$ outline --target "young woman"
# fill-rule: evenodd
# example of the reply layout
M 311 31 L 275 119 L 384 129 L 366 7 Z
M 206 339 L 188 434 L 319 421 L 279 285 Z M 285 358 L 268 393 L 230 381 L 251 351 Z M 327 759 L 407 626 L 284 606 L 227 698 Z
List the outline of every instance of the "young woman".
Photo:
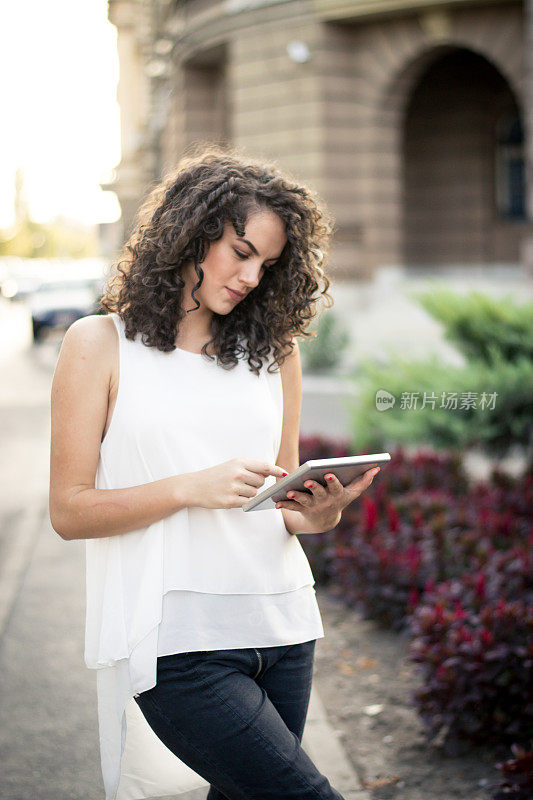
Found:
M 310 481 L 310 493 L 295 492 L 273 510 L 244 513 L 242 504 L 299 464 L 298 443 L 302 377 L 296 336 L 310 334 L 304 331 L 330 285 L 322 266 L 332 228 L 316 194 L 272 165 L 217 146 L 203 146 L 183 159 L 140 207 L 132 234 L 107 285 L 102 305 L 107 314 L 88 316 L 71 325 L 64 338 L 53 378 L 50 499 L 50 518 L 55 531 L 65 540 L 86 539 L 87 570 L 86 665 L 96 670 L 102 771 L 107 800 L 174 795 L 209 784 L 208 800 L 341 799 L 301 747 L 311 687 L 315 641 L 324 635 L 311 570 L 298 535 L 332 530 L 344 508 L 371 484 L 375 469 L 345 487 L 331 474 L 325 487 Z

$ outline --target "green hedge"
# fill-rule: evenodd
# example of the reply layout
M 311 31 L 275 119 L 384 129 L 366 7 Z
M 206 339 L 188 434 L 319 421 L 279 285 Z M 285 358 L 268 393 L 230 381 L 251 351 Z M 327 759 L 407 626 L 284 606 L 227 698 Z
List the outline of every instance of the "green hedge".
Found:
M 338 315 L 329 311 L 322 313 L 314 323 L 309 326 L 308 331 L 314 334 L 312 338 L 303 338 L 299 340 L 299 346 L 303 368 L 308 371 L 315 372 L 326 372 L 331 371 L 339 365 L 345 350 L 349 343 L 349 333 Z
M 513 444 L 530 450 L 533 438 L 533 305 L 513 306 L 509 299 L 498 302 L 476 293 L 466 297 L 444 292 L 424 296 L 425 308 L 449 326 L 444 335 L 456 344 L 467 360 L 464 366 L 447 365 L 435 355 L 417 362 L 391 351 L 387 362 L 379 364 L 368 359 L 363 361 L 354 377 L 361 387 L 358 399 L 349 405 L 353 447 L 358 451 L 367 448 L 375 451 L 390 448 L 394 443 L 425 444 L 438 448 L 463 448 L 478 445 L 495 455 L 504 455 Z M 376 408 L 376 393 L 380 389 L 394 396 L 394 405 L 383 410 Z M 411 401 L 411 393 L 418 393 L 416 405 L 402 407 L 404 400 Z M 446 408 L 451 393 L 456 393 L 456 406 Z M 427 404 L 422 408 L 425 391 Z

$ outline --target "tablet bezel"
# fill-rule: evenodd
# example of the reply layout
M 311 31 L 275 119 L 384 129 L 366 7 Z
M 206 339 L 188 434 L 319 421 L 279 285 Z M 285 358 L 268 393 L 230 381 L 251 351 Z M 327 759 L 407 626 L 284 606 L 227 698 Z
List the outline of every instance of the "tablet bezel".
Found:
M 374 466 L 380 465 L 391 460 L 390 453 L 367 454 L 336 458 L 312 459 L 305 462 L 285 477 L 270 486 L 243 504 L 242 510 L 246 512 L 257 510 L 271 510 L 276 508 L 276 502 L 287 499 L 286 492 L 290 490 L 300 491 L 309 494 L 313 493 L 303 485 L 305 481 L 311 479 L 326 485 L 323 473 L 330 472 L 336 475 L 344 486 Z

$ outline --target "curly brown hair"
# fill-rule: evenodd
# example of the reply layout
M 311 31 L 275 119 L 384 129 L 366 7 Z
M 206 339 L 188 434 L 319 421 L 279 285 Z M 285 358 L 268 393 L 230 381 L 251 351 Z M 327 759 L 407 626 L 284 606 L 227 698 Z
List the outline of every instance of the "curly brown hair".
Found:
M 211 322 L 211 338 L 200 351 L 209 359 L 216 358 L 206 352 L 211 344 L 221 367 L 232 368 L 237 364 L 238 356 L 247 356 L 250 369 L 258 375 L 264 359 L 272 349 L 275 363 L 280 365 L 293 348 L 292 338 L 296 335 L 312 337 L 305 329 L 318 310 L 318 303 L 324 296 L 333 306 L 333 300 L 328 291 L 331 283 L 323 270 L 333 224 L 328 212 L 316 193 L 276 167 L 273 163 L 243 155 L 234 147 L 202 142 L 195 144 L 149 193 L 137 212 L 130 237 L 112 268 L 99 306 L 109 312 L 117 312 L 124 321 L 126 338 L 133 339 L 140 332 L 143 344 L 166 352 L 174 350 L 180 319 L 200 307 L 194 292 L 202 285 L 203 273 L 201 266 L 210 243 L 223 237 L 225 221 L 230 221 L 241 238 L 250 212 L 271 210 L 284 221 L 287 241 L 274 268 L 266 270 L 257 287 L 226 315 L 214 313 Z M 199 278 L 191 295 L 198 306 L 186 312 L 183 308 L 183 266 L 192 262 Z

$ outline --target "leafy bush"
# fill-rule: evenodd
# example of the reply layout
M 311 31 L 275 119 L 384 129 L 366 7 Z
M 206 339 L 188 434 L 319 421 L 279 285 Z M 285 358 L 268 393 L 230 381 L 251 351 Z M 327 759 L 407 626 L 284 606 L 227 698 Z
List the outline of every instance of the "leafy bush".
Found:
M 518 305 L 510 298 L 494 299 L 479 292 L 471 292 L 467 295 L 460 295 L 443 288 L 438 291 L 422 292 L 414 296 L 433 317 L 445 325 L 445 338 L 456 346 L 469 359 L 478 359 L 490 364 L 493 352 L 499 352 L 505 361 L 514 361 L 522 357 L 533 360 L 533 303 Z
M 483 573 L 489 599 L 497 598 L 502 592 L 508 600 L 523 597 L 533 588 L 533 577 L 530 553 L 533 540 L 529 510 L 533 505 L 533 475 L 531 471 L 517 480 L 495 469 L 489 481 L 469 484 L 457 455 L 422 451 L 408 457 L 399 447 L 372 485 L 358 500 L 345 508 L 340 522 L 330 535 L 310 534 L 300 538 L 318 582 L 332 584 L 332 592 L 341 594 L 348 606 L 357 606 L 364 615 L 401 632 L 408 624 L 408 615 L 422 597 L 427 587 L 452 578 Z M 347 455 L 346 445 L 318 437 L 301 439 L 301 462 L 311 458 Z
M 358 502 L 347 507 L 339 524 L 319 554 L 327 563 L 322 569 L 334 583 L 333 591 L 342 595 L 349 606 L 357 606 L 363 614 L 401 632 L 408 624 L 408 615 L 420 600 L 426 590 L 441 581 L 483 572 L 488 598 L 494 598 L 503 593 L 509 599 L 524 597 L 533 587 L 533 579 L 530 552 L 533 542 L 528 513 L 528 503 L 533 503 L 533 479 L 516 480 L 512 487 L 479 484 L 470 491 L 455 493 L 442 482 L 442 490 L 423 485 L 396 495 L 391 488 L 395 481 L 394 458 Z
M 411 637 L 410 648 L 412 659 L 419 664 L 422 683 L 412 699 L 423 720 L 429 738 L 440 737 L 448 754 L 458 753 L 471 742 L 507 744 L 533 738 L 533 528 L 530 521 L 533 504 L 533 465 L 518 479 L 494 469 L 488 481 L 468 482 L 457 453 L 437 453 L 427 450 L 408 455 L 399 447 L 369 489 L 355 502 L 345 508 L 340 524 L 329 533 L 300 536 L 317 581 L 329 583 L 333 592 L 368 616 Z M 320 437 L 301 439 L 301 460 L 348 454 L 347 445 Z
M 492 795 L 492 800 L 531 800 L 533 796 L 533 746 L 527 751 L 522 747 L 515 743 L 510 747 L 515 758 L 496 765 L 502 773 L 502 780 L 497 784 L 493 784 L 485 788 L 490 790 L 497 788 L 497 792 Z
M 416 455 L 408 457 L 402 447 L 397 449 L 371 489 L 383 503 L 387 495 L 403 493 L 415 488 L 437 491 L 438 487 L 448 486 L 450 490 L 463 485 L 466 479 L 459 457 L 455 454 L 439 454 L 429 450 L 420 450 Z M 340 524 L 335 528 L 333 537 L 322 534 L 306 534 L 301 540 L 317 581 L 326 584 L 334 577 L 338 580 L 343 556 L 342 548 L 348 543 L 359 521 L 360 507 L 355 503 L 345 508 Z M 351 451 L 346 440 L 320 436 L 300 436 L 300 464 L 310 459 L 341 457 L 349 455 Z M 343 589 L 348 600 L 352 595 L 351 586 L 358 573 L 351 571 Z M 362 498 L 364 512 L 372 515 L 367 492 Z M 401 618 L 405 617 L 405 603 L 401 607 Z M 363 584 L 370 587 L 374 584 L 370 578 Z M 390 512 L 393 516 L 395 512 L 391 505 Z M 361 449 L 361 453 L 371 451 Z
M 331 311 L 321 313 L 318 319 L 318 323 L 310 325 L 308 330 L 316 334 L 311 338 L 307 338 L 299 341 L 299 345 L 303 367 L 307 370 L 317 372 L 325 372 L 330 371 L 340 363 L 344 351 L 349 342 L 349 334 L 341 322 L 339 316 Z
M 434 355 L 419 362 L 392 352 L 388 363 L 380 363 L 367 359 L 362 361 L 355 379 L 360 383 L 361 393 L 352 408 L 352 446 L 357 450 L 364 446 L 374 450 L 388 448 L 396 442 L 423 443 L 438 448 L 462 449 L 480 444 L 493 454 L 502 455 L 514 444 L 530 450 L 533 445 L 533 357 L 533 305 L 515 305 L 509 300 L 497 302 L 475 292 L 466 297 L 443 291 L 420 296 L 428 310 L 448 326 L 444 336 L 455 343 L 467 360 L 464 366 L 447 365 Z M 394 396 L 394 406 L 376 408 L 376 393 L 382 389 Z
M 393 365 L 381 365 L 368 361 L 362 362 L 359 400 L 350 410 L 353 449 L 369 448 L 374 451 L 389 449 L 392 443 L 416 443 L 460 451 L 482 444 L 494 455 L 504 455 L 511 445 L 531 446 L 532 432 L 533 360 L 523 357 L 513 362 L 507 362 L 497 354 L 491 366 L 482 361 L 473 361 L 466 367 L 443 365 L 435 356 L 423 362 L 415 362 L 396 356 Z M 376 392 L 383 389 L 395 397 L 394 405 L 384 410 L 376 409 Z
M 423 686 L 414 692 L 413 699 L 431 740 L 440 734 L 444 751 L 453 756 L 461 752 L 467 742 L 494 743 L 522 741 L 533 737 L 533 604 L 518 600 L 507 602 L 502 597 L 495 603 L 481 603 L 478 611 L 466 607 L 462 581 L 439 584 L 414 611 L 411 621 L 410 659 L 422 666 Z M 482 583 L 478 582 L 473 591 L 480 598 L 483 594 Z

